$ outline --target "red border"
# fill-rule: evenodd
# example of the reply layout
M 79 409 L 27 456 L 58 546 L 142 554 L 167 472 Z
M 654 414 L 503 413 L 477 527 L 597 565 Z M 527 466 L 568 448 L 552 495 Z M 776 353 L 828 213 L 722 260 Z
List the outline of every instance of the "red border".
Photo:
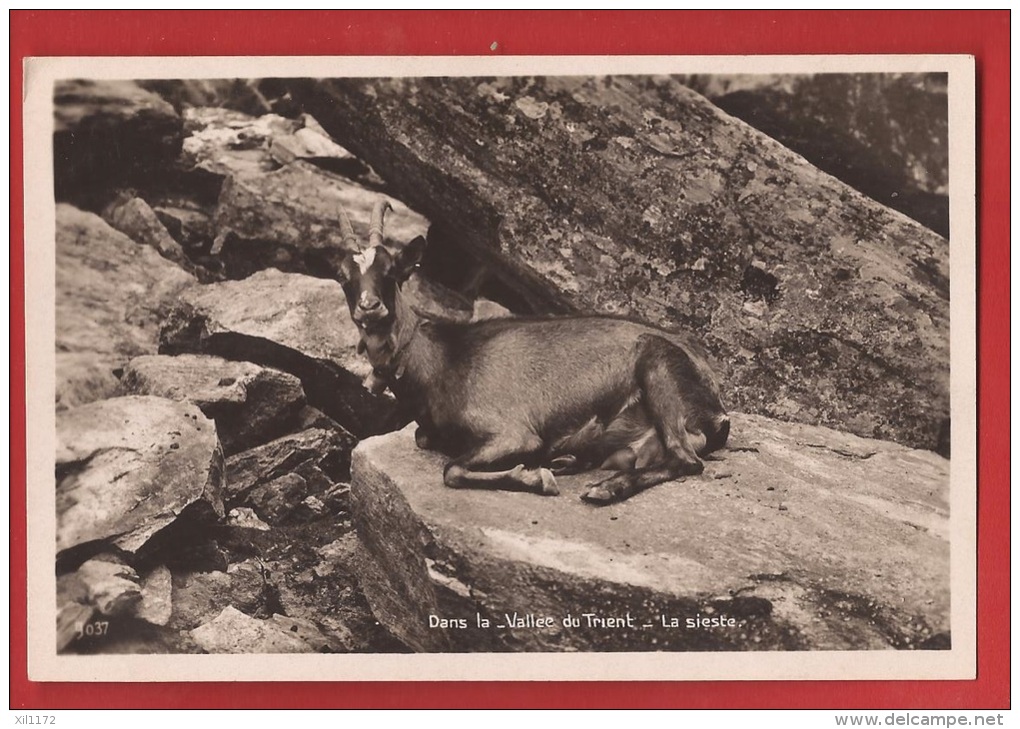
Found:
M 11 708 L 186 708 L 531 707 L 817 708 L 1005 708 L 1009 706 L 1009 167 L 1009 11 L 734 11 L 612 12 L 411 11 L 311 12 L 189 11 L 11 11 L 11 497 Z M 112 55 L 487 55 L 494 40 L 499 54 L 685 54 L 958 53 L 977 57 L 979 108 L 979 423 L 979 494 L 978 677 L 977 681 L 625 683 L 517 683 L 305 684 L 63 684 L 28 682 L 26 656 L 25 360 L 22 119 L 22 60 L 27 56 Z

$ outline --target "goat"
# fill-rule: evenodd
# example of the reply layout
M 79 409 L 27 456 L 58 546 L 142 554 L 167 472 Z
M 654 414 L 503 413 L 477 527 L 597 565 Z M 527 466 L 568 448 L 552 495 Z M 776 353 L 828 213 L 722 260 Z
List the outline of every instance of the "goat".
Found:
M 383 245 L 383 222 L 390 203 L 382 199 L 373 209 L 368 248 L 357 253 L 351 247 L 357 241 L 346 213 L 341 210 L 340 223 L 346 249 L 338 267 L 352 318 L 361 333 L 361 347 L 374 367 L 366 386 L 378 393 L 388 387 L 419 423 L 415 439 L 418 447 L 439 450 L 451 458 L 443 474 L 447 487 L 517 490 L 549 495 L 558 494 L 555 476 L 598 468 L 618 472 L 588 487 L 581 499 L 599 505 L 619 501 L 659 483 L 703 471 L 702 457 L 726 444 L 730 427 L 714 375 L 703 355 L 680 335 L 624 318 L 601 316 L 506 318 L 472 322 L 454 322 L 430 317 L 412 304 L 402 288 L 422 257 L 426 239 L 418 237 L 394 253 Z

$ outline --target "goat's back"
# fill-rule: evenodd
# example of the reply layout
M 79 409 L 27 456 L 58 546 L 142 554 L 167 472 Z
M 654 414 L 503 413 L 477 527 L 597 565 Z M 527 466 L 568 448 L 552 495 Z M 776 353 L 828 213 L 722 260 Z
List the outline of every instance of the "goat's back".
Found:
M 577 317 L 511 318 L 469 323 L 433 323 L 425 335 L 440 341 L 446 353 L 445 394 L 452 416 L 457 407 L 475 428 L 490 420 L 524 422 L 538 431 L 553 432 L 568 429 L 592 418 L 611 419 L 638 396 L 640 362 L 648 337 L 658 337 L 674 347 L 676 366 L 684 370 L 686 386 L 701 391 L 696 393 L 718 402 L 718 390 L 714 376 L 705 359 L 676 334 L 624 318 L 585 316 Z

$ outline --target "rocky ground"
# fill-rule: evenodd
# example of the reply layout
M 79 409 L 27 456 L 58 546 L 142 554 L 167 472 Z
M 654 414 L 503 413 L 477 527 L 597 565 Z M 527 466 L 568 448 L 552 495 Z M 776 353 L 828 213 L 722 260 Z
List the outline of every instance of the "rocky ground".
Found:
M 948 293 L 944 285 L 945 241 L 826 176 L 680 86 L 505 84 L 466 80 L 476 87 L 460 106 L 449 104 L 441 87 L 270 81 L 60 82 L 55 91 L 57 438 L 56 456 L 58 651 L 72 653 L 385 652 L 443 650 L 551 650 L 939 648 L 949 645 L 948 460 L 918 445 L 947 454 Z M 342 206 L 364 239 L 373 202 L 383 193 L 393 201 L 386 242 L 394 246 L 428 233 L 433 253 L 411 287 L 421 306 L 457 319 L 591 308 L 635 314 L 674 327 L 700 321 L 735 402 L 757 415 L 735 416 L 733 443 L 696 478 L 666 485 L 610 510 L 587 508 L 569 490 L 559 498 L 445 491 L 438 457 L 415 449 L 397 402 L 361 387 L 368 370 L 326 251 L 337 245 L 337 209 Z M 637 186 L 683 171 L 682 134 L 740 156 L 738 171 L 686 181 L 676 212 L 647 199 L 642 219 L 609 220 L 619 200 L 601 185 L 612 169 Z M 733 630 L 566 629 L 562 619 L 578 611 L 610 616 L 734 618 Z M 709 189 L 728 195 L 739 177 L 745 220 L 774 203 L 759 250 L 743 231 L 735 244 L 714 248 L 705 231 L 738 231 L 729 209 L 702 198 Z M 780 177 L 812 202 L 802 210 L 769 190 Z M 513 613 L 556 618 L 558 626 L 503 625 Z M 538 248 L 521 243 L 521 227 L 541 218 L 544 238 Z M 581 169 L 589 183 L 571 191 L 554 188 Z M 455 621 L 484 619 L 501 628 L 462 631 Z M 822 222 L 811 205 L 826 200 L 841 212 Z M 639 228 L 647 242 L 633 245 L 619 224 Z M 503 118 L 497 132 L 464 121 Z M 840 221 L 846 234 L 815 247 Z M 548 122 L 584 137 L 567 143 Z M 782 246 L 784 218 L 799 226 Z M 678 224 L 693 226 L 684 238 L 672 239 Z M 567 145 L 543 157 L 542 144 Z M 901 155 L 916 169 L 920 152 Z

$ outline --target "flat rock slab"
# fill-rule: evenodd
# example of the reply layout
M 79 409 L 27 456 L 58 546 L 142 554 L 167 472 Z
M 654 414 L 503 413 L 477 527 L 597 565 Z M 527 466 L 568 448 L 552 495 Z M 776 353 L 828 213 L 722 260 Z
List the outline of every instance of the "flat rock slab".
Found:
M 191 401 L 216 422 L 217 432 L 226 456 L 256 446 L 283 434 L 306 403 L 299 379 L 291 374 L 247 362 L 225 360 L 216 356 L 183 354 L 178 356 L 150 355 L 133 359 L 125 368 L 120 387 L 125 394 L 154 395 L 170 399 Z
M 223 457 L 214 426 L 195 405 L 160 398 L 131 396 L 109 399 L 58 413 L 56 466 L 57 552 L 101 539 L 131 553 L 143 546 L 155 533 L 172 523 L 187 507 L 202 501 L 222 517 Z
M 239 281 L 227 281 L 193 286 L 180 294 L 181 305 L 174 314 L 194 331 L 179 331 L 164 326 L 163 339 L 165 346 L 196 344 L 220 335 L 238 335 L 271 342 L 313 359 L 331 361 L 358 374 L 369 372 L 369 363 L 354 352 L 360 336 L 350 318 L 344 293 L 338 282 L 267 268 Z M 198 340 L 188 342 L 187 334 L 197 336 Z
M 68 205 L 58 204 L 56 216 L 56 403 L 58 409 L 72 407 L 113 395 L 118 382 L 113 372 L 135 356 L 156 353 L 159 339 L 159 323 L 171 302 L 181 290 L 195 284 L 195 278 L 147 246 L 141 245 L 114 229 L 99 217 Z
M 357 435 L 383 432 L 393 411 L 392 403 L 370 395 L 360 382 L 371 370 L 368 361 L 356 353 L 359 335 L 351 319 L 342 288 L 338 282 L 268 268 L 240 281 L 228 281 L 195 286 L 181 293 L 179 301 L 165 322 L 160 336 L 162 353 L 208 353 L 231 359 L 252 361 L 292 373 L 300 379 L 309 401 Z
M 702 475 L 658 486 L 621 504 L 598 508 L 579 501 L 585 486 L 607 474 L 591 473 L 559 478 L 560 497 L 516 493 L 450 490 L 442 485 L 443 456 L 415 448 L 412 429 L 363 441 L 352 455 L 352 511 L 361 541 L 362 585 L 375 615 L 398 638 L 419 651 L 532 650 L 676 650 L 948 648 L 950 599 L 948 519 L 949 462 L 935 454 L 810 426 L 734 413 L 730 446 L 708 462 Z

